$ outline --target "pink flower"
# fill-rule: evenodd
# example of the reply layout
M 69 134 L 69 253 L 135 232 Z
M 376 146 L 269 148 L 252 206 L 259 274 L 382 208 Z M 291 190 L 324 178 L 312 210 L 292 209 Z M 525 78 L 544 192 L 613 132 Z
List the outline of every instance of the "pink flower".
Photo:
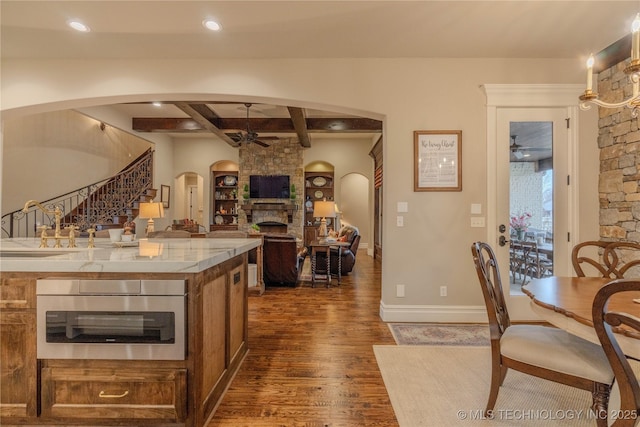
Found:
M 516 231 L 526 231 L 530 225 L 529 219 L 533 216 L 529 213 L 525 212 L 515 216 L 511 216 L 510 221 L 510 226 Z

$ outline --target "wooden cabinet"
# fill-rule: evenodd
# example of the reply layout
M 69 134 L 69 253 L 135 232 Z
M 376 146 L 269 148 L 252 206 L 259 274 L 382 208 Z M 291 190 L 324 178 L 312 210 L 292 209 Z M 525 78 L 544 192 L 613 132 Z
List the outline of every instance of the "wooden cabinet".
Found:
M 313 201 L 334 200 L 334 176 L 333 172 L 305 172 L 304 213 L 304 244 L 308 245 L 317 238 L 317 229 L 320 224 L 320 218 L 313 218 Z M 333 218 L 327 218 L 327 226 L 333 228 Z
M 196 288 L 201 289 L 201 295 L 192 311 L 196 316 L 195 327 L 189 338 L 196 356 L 195 361 L 201 368 L 198 372 L 198 386 L 192 404 L 196 426 L 203 426 L 215 408 L 240 365 L 247 351 L 248 321 L 247 261 L 248 255 L 244 254 L 197 275 Z
M 239 206 L 238 171 L 219 171 L 213 173 L 213 179 L 214 185 L 212 198 L 213 202 L 213 220 L 210 226 L 210 231 L 219 230 L 232 230 L 238 228 L 237 222 Z
M 16 419 L 33 417 L 37 416 L 37 374 L 36 339 L 35 288 L 35 280 L 6 277 L 0 278 L 0 350 L 0 414 L 0 418 L 4 419 L 9 418 Z
M 163 422 L 181 422 L 186 418 L 186 388 L 187 380 L 186 369 L 163 369 L 149 368 L 149 363 L 136 368 L 130 367 L 135 364 L 130 362 L 128 367 L 94 369 L 62 367 L 48 367 L 42 369 L 42 417 L 77 419 L 118 419 L 163 420 Z
M 0 273 L 0 425 L 82 425 L 103 426 L 114 425 L 204 427 L 247 354 L 248 321 L 247 252 L 197 273 L 127 273 L 127 278 L 181 278 L 187 281 L 186 307 L 187 312 L 185 360 L 36 359 L 36 279 L 60 276 L 48 273 Z M 64 275 L 79 278 L 123 278 L 121 273 L 97 273 L 77 272 Z

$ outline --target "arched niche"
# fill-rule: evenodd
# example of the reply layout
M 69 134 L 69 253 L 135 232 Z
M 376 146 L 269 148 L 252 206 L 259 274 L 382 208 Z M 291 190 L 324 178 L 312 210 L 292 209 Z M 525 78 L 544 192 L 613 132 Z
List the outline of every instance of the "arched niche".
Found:
M 334 167 L 331 163 L 324 161 L 315 161 L 308 164 L 304 167 L 305 172 L 334 172 Z
M 215 177 L 221 173 L 228 173 L 237 176 L 239 169 L 239 165 L 237 162 L 230 160 L 219 160 L 210 165 L 210 178 L 209 185 L 210 191 L 209 200 L 212 202 L 209 210 L 209 224 L 213 225 L 215 221 L 214 220 L 216 213 L 216 209 L 214 205 L 215 201 L 215 196 L 216 186 Z

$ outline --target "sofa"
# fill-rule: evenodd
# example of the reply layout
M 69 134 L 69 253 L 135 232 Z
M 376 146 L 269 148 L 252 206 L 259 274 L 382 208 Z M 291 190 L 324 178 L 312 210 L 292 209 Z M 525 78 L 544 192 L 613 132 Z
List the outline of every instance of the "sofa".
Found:
M 263 251 L 263 276 L 265 285 L 276 286 L 291 286 L 295 287 L 298 281 L 302 267 L 304 257 L 298 253 L 296 237 L 285 234 L 268 234 L 264 236 Z
M 354 226 L 346 225 L 340 229 L 337 238 L 338 240 L 350 243 L 350 245 L 346 247 L 342 247 L 341 257 L 341 275 L 347 275 L 354 269 L 357 252 L 360 240 L 360 236 L 358 228 Z M 330 256 L 331 274 L 337 275 L 338 269 L 338 247 L 330 247 Z M 316 255 L 316 266 L 326 266 L 326 255 L 321 252 Z

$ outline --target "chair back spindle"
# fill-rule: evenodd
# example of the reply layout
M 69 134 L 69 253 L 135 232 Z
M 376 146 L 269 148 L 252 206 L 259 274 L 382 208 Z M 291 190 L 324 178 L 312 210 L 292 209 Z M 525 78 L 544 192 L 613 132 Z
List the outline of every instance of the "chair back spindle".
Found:
M 640 280 L 620 279 L 609 283 L 599 290 L 594 300 L 592 313 L 595 330 L 614 373 L 617 389 L 613 389 L 611 401 L 615 401 L 613 394 L 619 391 L 620 403 L 620 408 L 610 408 L 620 415 L 611 425 L 615 427 L 624 427 L 636 425 L 640 412 L 640 389 L 637 378 L 628 360 L 617 341 L 613 329 L 624 325 L 640 332 L 640 318 L 627 313 L 609 311 L 608 306 L 611 297 L 616 294 L 633 291 L 640 291 Z
M 575 246 L 572 251 L 572 264 L 576 275 L 580 277 L 591 276 L 596 276 L 614 279 L 618 279 L 636 277 L 640 277 L 640 244 L 633 242 L 585 241 Z M 597 258 L 594 258 L 593 254 L 596 250 L 598 254 Z

